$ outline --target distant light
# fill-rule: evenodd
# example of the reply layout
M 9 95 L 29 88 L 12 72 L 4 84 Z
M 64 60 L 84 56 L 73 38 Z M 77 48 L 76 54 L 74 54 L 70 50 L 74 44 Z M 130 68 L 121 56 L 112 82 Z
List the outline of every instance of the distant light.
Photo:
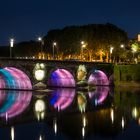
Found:
M 83 120 L 83 125 L 85 128 L 86 124 L 86 117 L 84 115 Z
M 57 134 L 57 122 L 56 117 L 53 121 L 53 126 L 55 134 Z
M 120 44 L 122 45 L 119 47 L 124 48 L 124 44 Z
M 110 53 L 112 53 L 114 48 L 112 47 L 110 47 Z
M 14 39 L 12 37 L 10 40 L 10 47 L 13 47 L 14 45 Z
M 84 41 L 81 41 L 82 46 L 84 43 Z
M 14 127 L 11 127 L 11 140 L 14 140 Z
M 111 109 L 111 113 L 110 113 L 112 124 L 114 123 L 114 111 L 115 110 Z
M 38 41 L 42 41 L 42 38 L 40 37 L 38 37 Z
M 121 124 L 122 125 L 122 129 L 124 129 L 125 121 L 124 122 L 124 117 L 122 117 Z
M 138 42 L 140 42 L 140 34 L 138 34 Z
M 42 140 L 42 136 L 40 134 L 39 140 Z
M 55 42 L 53 42 L 53 45 L 56 46 L 58 44 Z
M 138 116 L 138 111 L 136 107 L 135 106 L 132 110 L 132 117 L 136 119 Z
M 39 99 L 39 100 L 36 101 L 35 106 L 35 110 L 36 112 L 40 112 L 45 111 L 45 105 L 44 101 Z
M 84 139 L 85 135 L 85 127 L 82 127 L 82 136 Z

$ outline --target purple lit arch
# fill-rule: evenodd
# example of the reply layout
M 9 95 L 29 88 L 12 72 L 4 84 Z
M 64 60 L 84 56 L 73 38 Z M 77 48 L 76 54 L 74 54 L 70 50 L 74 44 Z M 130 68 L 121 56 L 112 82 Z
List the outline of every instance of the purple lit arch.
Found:
M 57 70 L 51 73 L 48 83 L 49 86 L 62 87 L 75 87 L 75 81 L 73 75 L 68 71 L 64 69 L 57 69 Z
M 100 70 L 95 70 L 90 76 L 88 80 L 88 84 L 91 85 L 96 85 L 94 86 L 102 85 L 100 86 L 105 85 L 109 85 L 109 82 L 108 78 L 104 72 Z

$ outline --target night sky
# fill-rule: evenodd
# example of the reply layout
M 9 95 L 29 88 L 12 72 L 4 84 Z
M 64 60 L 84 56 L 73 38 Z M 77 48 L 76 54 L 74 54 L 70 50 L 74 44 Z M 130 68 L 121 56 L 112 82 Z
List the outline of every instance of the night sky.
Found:
M 46 35 L 49 30 L 58 28 L 62 28 L 69 25 L 75 25 L 94 24 L 103 23 L 103 24 L 108 22 L 114 24 L 123 29 L 127 32 L 129 37 L 133 38 L 137 36 L 140 31 L 140 0 L 1 0 L 0 3 L 0 46 L 9 44 L 9 38 L 13 36 L 17 42 L 35 40 L 38 36 L 42 36 Z

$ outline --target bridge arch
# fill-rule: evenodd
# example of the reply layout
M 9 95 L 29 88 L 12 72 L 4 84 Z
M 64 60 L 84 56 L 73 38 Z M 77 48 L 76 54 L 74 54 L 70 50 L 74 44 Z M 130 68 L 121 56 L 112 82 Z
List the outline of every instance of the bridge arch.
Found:
M 1 68 L 0 71 L 0 88 L 3 89 L 16 89 L 27 90 L 31 90 L 32 88 L 31 80 L 29 78 L 24 72 L 16 68 L 12 67 L 4 67 L 6 68 Z
M 76 85 L 74 77 L 68 70 L 61 68 L 59 68 L 55 70 L 50 73 L 48 80 L 48 86 L 61 87 L 75 87 Z
M 102 86 L 109 85 L 109 81 L 107 76 L 103 71 L 99 70 L 95 70 L 95 71 L 91 73 L 88 79 L 88 84 L 91 85 Z

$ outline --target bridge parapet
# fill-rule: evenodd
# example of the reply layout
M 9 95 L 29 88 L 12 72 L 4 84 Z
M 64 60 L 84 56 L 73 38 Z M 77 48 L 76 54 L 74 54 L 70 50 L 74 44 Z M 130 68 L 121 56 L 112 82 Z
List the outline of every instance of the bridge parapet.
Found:
M 57 85 L 61 86 L 65 86 L 65 83 L 71 87 L 71 85 L 69 85 L 68 80 L 69 80 L 73 78 L 73 82 L 72 84 L 74 87 L 74 80 L 75 82 L 75 87 L 79 82 L 84 81 L 85 81 L 88 83 L 90 77 L 92 74 L 92 78 L 93 82 L 90 83 L 95 84 L 103 84 L 107 85 L 110 84 L 110 78 L 113 74 L 114 70 L 114 65 L 109 63 L 92 62 L 74 61 L 65 61 L 49 60 L 29 59 L 15 59 L 1 58 L 0 61 L 0 66 L 1 68 L 8 67 L 14 67 L 21 70 L 22 71 L 27 74 L 31 81 L 33 86 L 39 82 L 41 82 L 49 86 L 50 82 L 57 86 Z M 44 75 L 44 79 L 43 77 L 39 79 L 39 78 L 35 77 L 38 75 L 42 76 Z M 106 81 L 104 81 L 108 79 L 108 82 Z M 63 80 L 63 79 L 67 79 L 67 80 Z M 107 82 L 106 84 L 104 83 L 106 82 Z

